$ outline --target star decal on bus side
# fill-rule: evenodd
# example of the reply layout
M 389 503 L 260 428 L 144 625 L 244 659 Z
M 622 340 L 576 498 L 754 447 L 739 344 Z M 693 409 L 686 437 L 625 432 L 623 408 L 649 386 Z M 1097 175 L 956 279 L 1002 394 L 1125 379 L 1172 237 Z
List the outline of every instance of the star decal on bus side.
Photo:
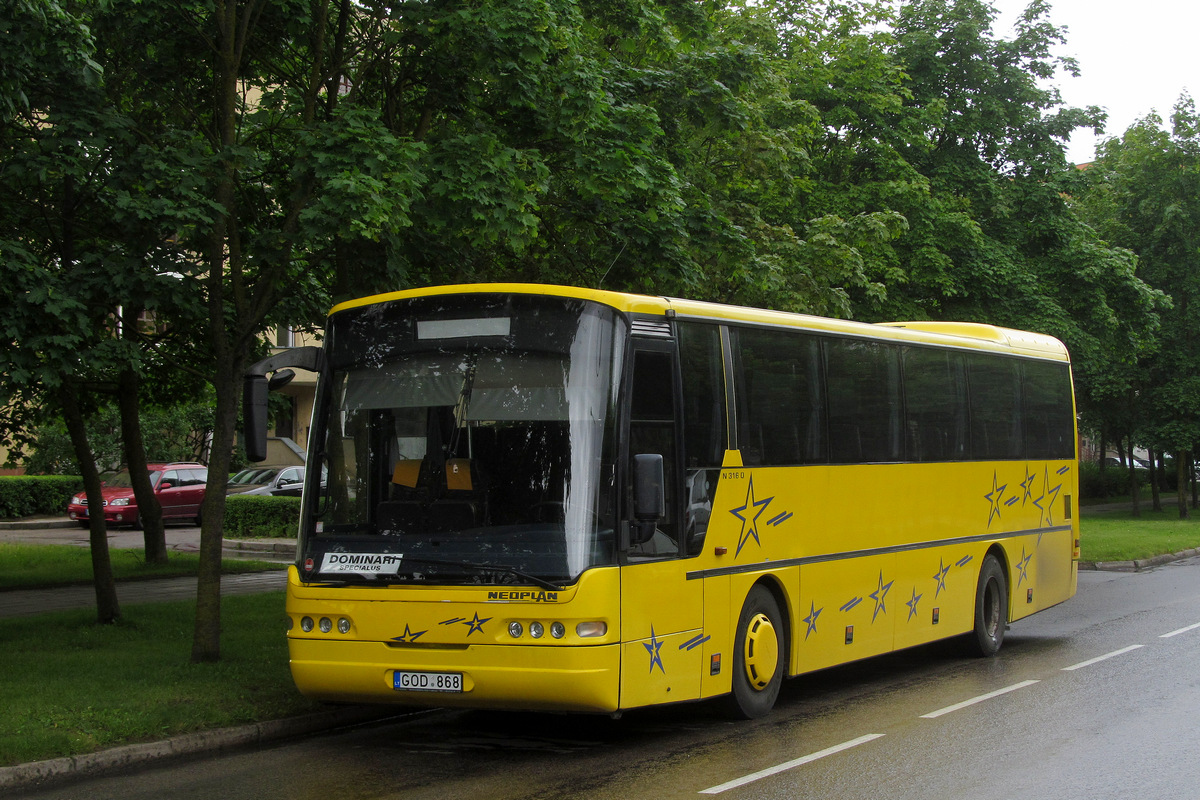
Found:
M 770 503 L 774 500 L 774 496 L 761 500 L 756 500 L 754 493 L 753 476 L 751 476 L 748 483 L 748 490 L 745 504 L 740 507 L 731 509 L 731 513 L 742 522 L 738 545 L 734 558 L 740 553 L 751 537 L 761 547 L 757 524 L 759 517 L 763 514 Z
M 1035 473 L 1030 472 L 1027 463 L 1025 466 L 1025 479 L 1019 484 L 1023 491 L 1021 502 L 1024 507 L 1028 501 L 1032 499 L 1032 486 L 1037 477 Z
M 656 665 L 665 676 L 665 671 L 660 653 L 663 643 L 657 640 L 653 626 L 652 625 L 650 641 L 643 644 L 650 656 L 649 672 L 652 673 Z
M 939 558 L 939 570 L 933 577 L 937 584 L 935 592 L 935 599 L 939 596 L 941 591 L 946 589 L 946 578 L 951 567 L 945 564 L 943 559 Z
M 1017 562 L 1017 569 L 1019 573 L 1018 582 L 1018 588 L 1028 577 L 1027 571 L 1029 563 L 1032 558 L 1032 554 L 1028 554 L 1023 546 L 1021 560 Z
M 989 529 L 994 518 L 1000 517 L 1001 514 L 1000 507 L 1003 496 L 1007 488 L 1007 484 L 999 485 L 997 473 L 994 470 L 992 490 L 983 496 L 990 504 L 988 523 Z
M 1048 466 L 1044 470 L 1043 493 L 1043 498 L 1050 498 L 1043 509 L 1045 525 L 1054 525 L 1053 514 L 1053 504 L 1062 488 L 1061 482 L 1051 488 L 1050 484 L 1049 471 Z
M 912 591 L 912 596 L 910 600 L 905 603 L 908 606 L 909 610 L 907 621 L 910 621 L 917 612 L 917 606 L 924 594 L 917 594 L 914 587 Z
M 887 611 L 885 602 L 887 594 L 895 581 L 890 581 L 884 585 L 882 571 L 880 571 L 879 578 L 879 582 L 877 590 L 868 595 L 875 603 L 875 608 L 872 617 L 872 623 L 874 622 L 881 611 L 886 615 Z
M 810 613 L 803 620 L 807 627 L 805 637 L 806 641 L 809 636 L 817 631 L 817 621 L 823 609 L 815 609 L 815 602 L 810 602 Z

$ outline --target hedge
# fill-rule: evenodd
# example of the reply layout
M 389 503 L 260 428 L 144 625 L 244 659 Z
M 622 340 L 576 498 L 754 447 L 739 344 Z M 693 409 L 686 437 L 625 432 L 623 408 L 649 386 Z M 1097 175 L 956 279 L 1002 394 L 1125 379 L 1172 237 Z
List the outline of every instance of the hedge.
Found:
M 83 490 L 82 477 L 53 475 L 49 476 L 0 476 L 0 518 L 17 518 L 35 515 L 66 515 L 66 508 L 72 496 Z
M 227 496 L 223 536 L 230 538 L 295 538 L 298 530 L 301 501 L 299 497 L 235 495 Z
M 1129 472 L 1126 467 L 1116 466 L 1108 466 L 1102 470 L 1098 464 L 1088 461 L 1081 461 L 1079 465 L 1080 481 L 1080 493 L 1083 498 L 1094 499 L 1128 496 L 1130 492 L 1129 487 Z M 1140 486 L 1148 492 L 1150 470 L 1136 470 L 1135 474 Z

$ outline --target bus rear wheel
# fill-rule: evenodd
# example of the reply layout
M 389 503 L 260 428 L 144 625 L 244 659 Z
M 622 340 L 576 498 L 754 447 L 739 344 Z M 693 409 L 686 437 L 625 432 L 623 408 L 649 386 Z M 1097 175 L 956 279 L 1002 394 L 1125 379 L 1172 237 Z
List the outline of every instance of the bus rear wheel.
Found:
M 971 651 L 987 658 L 996 655 L 1002 644 L 1007 623 L 1008 601 L 1007 583 L 1004 572 L 997 558 L 990 554 L 984 557 L 978 581 L 975 603 L 974 630 L 970 637 Z
M 778 696 L 786 666 L 786 637 L 778 604 L 771 592 L 762 586 L 755 586 L 749 593 L 741 611 L 734 646 L 732 685 L 733 690 L 728 700 L 730 712 L 736 717 L 750 719 L 761 717 L 771 710 Z

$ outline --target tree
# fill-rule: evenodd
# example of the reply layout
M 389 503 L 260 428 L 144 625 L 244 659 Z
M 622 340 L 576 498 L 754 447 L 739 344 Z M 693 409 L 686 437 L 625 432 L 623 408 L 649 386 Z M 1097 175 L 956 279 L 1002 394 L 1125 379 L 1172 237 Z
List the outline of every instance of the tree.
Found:
M 1137 379 L 1141 390 L 1139 409 L 1145 420 L 1143 432 L 1148 445 L 1175 454 L 1180 517 L 1189 516 L 1185 495 L 1193 449 L 1200 440 L 1200 345 L 1194 334 L 1200 318 L 1200 232 L 1200 121 L 1190 97 L 1183 95 L 1175 106 L 1169 130 L 1164 129 L 1162 119 L 1153 113 L 1133 125 L 1121 137 L 1106 141 L 1089 181 L 1085 207 L 1095 225 L 1114 242 L 1138 254 L 1138 276 L 1170 297 L 1171 306 L 1162 312 L 1161 344 L 1155 353 L 1140 362 Z

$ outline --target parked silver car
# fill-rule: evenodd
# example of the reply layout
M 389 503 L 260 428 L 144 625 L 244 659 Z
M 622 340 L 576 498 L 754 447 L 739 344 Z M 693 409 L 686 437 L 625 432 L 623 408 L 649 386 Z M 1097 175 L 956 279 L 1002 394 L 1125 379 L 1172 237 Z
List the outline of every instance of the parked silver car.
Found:
M 231 478 L 227 486 L 227 496 L 235 494 L 256 495 L 301 496 L 305 472 L 305 466 L 283 465 L 275 466 L 256 466 L 241 471 Z

